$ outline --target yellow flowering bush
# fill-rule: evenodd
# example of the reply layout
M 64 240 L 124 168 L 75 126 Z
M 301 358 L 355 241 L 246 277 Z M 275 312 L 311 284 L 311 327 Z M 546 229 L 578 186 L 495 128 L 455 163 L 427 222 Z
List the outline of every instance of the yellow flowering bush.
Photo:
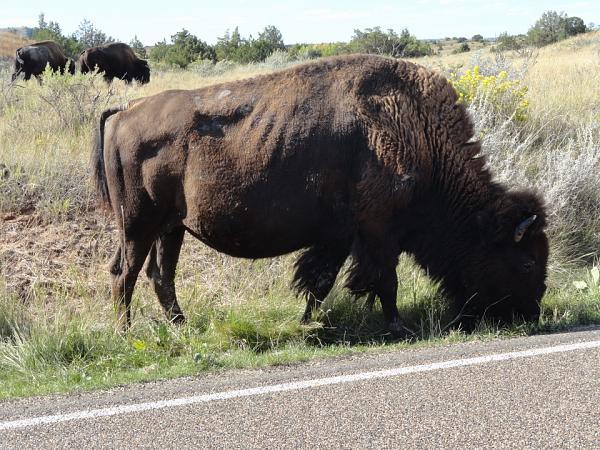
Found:
M 527 88 L 520 80 L 510 80 L 506 71 L 502 71 L 495 75 L 481 75 L 479 66 L 475 66 L 461 75 L 456 72 L 451 73 L 449 79 L 459 96 L 459 101 L 464 103 L 469 104 L 475 101 L 486 102 L 491 105 L 496 113 L 509 117 L 514 116 L 515 120 L 520 121 L 526 120 L 529 103 L 526 98 Z

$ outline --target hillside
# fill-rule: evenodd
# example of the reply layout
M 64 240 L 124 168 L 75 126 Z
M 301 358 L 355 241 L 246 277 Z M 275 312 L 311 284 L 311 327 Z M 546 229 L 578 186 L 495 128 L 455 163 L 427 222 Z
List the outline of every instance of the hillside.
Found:
M 15 53 L 16 49 L 32 41 L 17 34 L 10 32 L 4 31 L 0 31 L 0 59 L 4 59 L 13 58 Z

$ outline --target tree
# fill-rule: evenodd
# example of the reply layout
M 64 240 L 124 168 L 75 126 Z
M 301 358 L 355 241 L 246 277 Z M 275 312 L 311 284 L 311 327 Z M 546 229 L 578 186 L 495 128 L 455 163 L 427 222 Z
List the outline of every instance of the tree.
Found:
M 150 60 L 159 62 L 161 61 L 165 61 L 170 45 L 165 42 L 167 41 L 163 39 L 163 41 L 157 42 L 151 50 L 149 56 Z
M 355 29 L 354 34 L 349 44 L 353 51 L 363 53 L 381 54 L 388 55 L 395 57 L 409 57 L 429 55 L 434 52 L 428 43 L 419 41 L 409 33 L 408 29 L 403 29 L 399 35 L 390 28 L 384 33 L 379 26 L 373 28 L 368 28 L 363 31 Z
M 33 39 L 37 41 L 47 40 L 51 40 L 59 42 L 63 36 L 62 35 L 61 29 L 58 23 L 53 21 L 46 22 L 44 13 L 40 13 L 38 21 L 38 27 L 34 29 L 32 36 Z
M 43 12 L 39 14 L 38 19 L 38 29 L 43 29 L 47 28 L 47 24 L 48 25 L 45 20 L 45 15 Z
M 63 49 L 66 55 L 72 58 L 76 58 L 84 48 L 77 40 L 74 36 L 68 37 L 63 35 L 59 23 L 52 21 L 46 23 L 45 14 L 41 13 L 39 16 L 38 27 L 33 30 L 32 37 L 35 41 L 52 40 L 59 44 Z
M 240 47 L 244 54 L 240 59 L 240 62 L 258 62 L 263 61 L 277 50 L 285 50 L 285 48 L 281 32 L 274 26 L 266 26 L 262 33 L 259 33 L 258 39 L 253 40 L 251 35 L 247 42 L 248 45 Z M 241 52 L 238 48 L 238 54 Z
M 471 40 L 474 42 L 483 42 L 484 40 L 483 36 L 481 34 L 477 34 L 473 36 L 472 36 Z
M 587 28 L 581 18 L 577 17 L 568 17 L 564 12 L 558 13 L 555 11 L 548 11 L 543 13 L 541 18 L 528 30 L 527 36 L 530 43 L 539 47 L 554 43 L 574 35 L 586 32 Z
M 567 36 L 572 36 L 583 33 L 587 32 L 588 30 L 584 22 L 581 18 L 573 16 L 575 17 L 567 17 L 565 23 L 565 31 Z
M 236 27 L 230 36 L 229 30 L 226 31 L 223 37 L 217 38 L 217 43 L 215 47 L 216 56 L 218 60 L 228 60 L 232 61 L 235 60 L 235 55 L 238 49 L 243 42 L 243 41 L 240 35 L 238 27 Z
M 388 29 L 387 33 L 382 31 L 380 27 L 375 27 L 373 28 L 367 28 L 363 31 L 356 29 L 354 30 L 354 34 L 351 39 L 350 44 L 356 51 L 361 53 L 382 54 L 398 57 L 403 49 L 399 37 L 392 29 Z
M 174 52 L 178 54 L 184 58 L 186 62 L 186 65 L 178 64 L 183 67 L 192 62 L 199 59 L 203 59 L 216 60 L 214 49 L 205 42 L 190 33 L 185 29 L 182 30 L 171 37 Z
M 171 36 L 171 44 L 167 44 L 164 40 L 156 44 L 152 50 L 149 58 L 154 61 L 163 61 L 169 64 L 185 68 L 192 62 L 197 60 L 208 59 L 212 61 L 216 61 L 216 54 L 214 49 L 209 45 L 192 34 L 184 28 L 183 30 Z
M 253 38 L 251 34 L 248 38 L 241 37 L 238 27 L 230 34 L 228 29 L 223 36 L 218 39 L 215 48 L 216 55 L 218 60 L 227 60 L 242 63 L 259 62 L 264 60 L 275 51 L 280 50 L 286 50 L 281 33 L 276 27 L 271 25 L 266 27 L 259 35 L 257 39 Z
M 90 47 L 102 45 L 107 43 L 114 42 L 114 39 L 112 37 L 108 36 L 100 30 L 94 27 L 93 23 L 85 18 L 80 24 L 78 28 L 73 35 L 82 46 L 87 48 Z
M 130 46 L 137 55 L 139 57 L 143 59 L 147 59 L 147 53 L 145 48 L 141 42 L 138 38 L 136 34 L 129 44 Z
M 266 46 L 272 50 L 271 52 L 278 50 L 285 50 L 285 46 L 283 40 L 282 34 L 274 25 L 268 25 L 262 33 L 259 33 L 258 41 L 262 41 Z

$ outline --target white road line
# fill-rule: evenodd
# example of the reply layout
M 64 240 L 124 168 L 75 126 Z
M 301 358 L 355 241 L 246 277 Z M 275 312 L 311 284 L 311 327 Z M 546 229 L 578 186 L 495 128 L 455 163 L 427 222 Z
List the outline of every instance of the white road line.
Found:
M 11 421 L 0 422 L 0 431 L 23 428 L 76 420 L 90 419 L 144 411 L 161 409 L 235 398 L 252 396 L 304 389 L 315 387 L 353 382 L 391 377 L 422 372 L 426 372 L 503 361 L 595 348 L 600 348 L 600 340 L 538 348 L 522 351 L 512 352 L 419 365 L 403 367 L 338 376 L 271 385 L 259 387 L 164 400 L 96 409 L 77 411 L 72 413 L 43 416 Z

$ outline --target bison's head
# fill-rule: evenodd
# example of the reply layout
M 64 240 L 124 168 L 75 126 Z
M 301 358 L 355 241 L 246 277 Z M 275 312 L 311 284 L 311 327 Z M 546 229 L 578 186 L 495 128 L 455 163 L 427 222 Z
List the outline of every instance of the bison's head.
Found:
M 516 318 L 522 318 L 529 321 L 537 321 L 540 313 L 540 302 L 545 292 L 546 269 L 549 249 L 547 238 L 544 232 L 545 220 L 545 213 L 543 205 L 537 196 L 529 192 L 512 192 L 499 202 L 477 216 L 477 245 L 466 255 L 455 283 L 449 283 L 449 291 L 459 298 L 459 304 L 464 305 L 464 312 L 476 319 L 488 319 L 509 322 Z
M 149 83 L 150 79 L 150 69 L 147 61 L 143 60 L 139 60 L 135 62 L 136 66 L 136 74 L 135 79 L 142 84 Z
M 71 75 L 75 75 L 75 62 L 72 58 L 68 58 L 67 65 L 68 71 Z

